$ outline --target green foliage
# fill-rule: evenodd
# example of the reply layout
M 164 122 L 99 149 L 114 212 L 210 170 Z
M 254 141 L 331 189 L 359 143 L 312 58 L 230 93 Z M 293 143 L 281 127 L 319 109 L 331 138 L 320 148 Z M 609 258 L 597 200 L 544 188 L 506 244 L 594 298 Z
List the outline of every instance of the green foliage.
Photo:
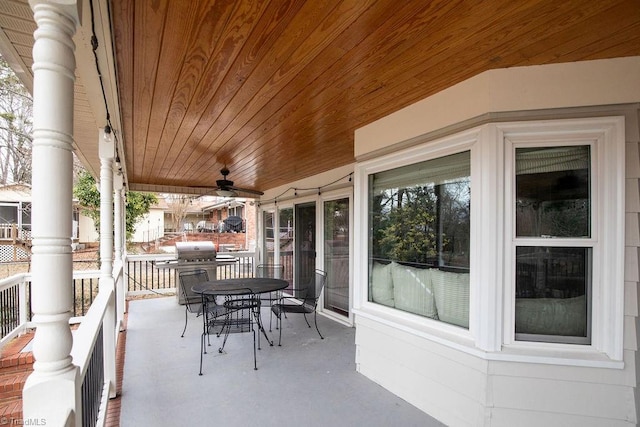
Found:
M 84 171 L 78 175 L 73 191 L 74 198 L 79 201 L 81 213 L 93 220 L 97 231 L 99 232 L 100 202 L 100 194 L 97 188 L 95 179 L 88 172 Z
M 127 240 L 130 240 L 135 231 L 135 226 L 139 219 L 148 213 L 151 207 L 158 202 L 156 195 L 151 193 L 127 192 L 126 199 L 126 228 Z
M 386 214 L 381 213 L 377 239 L 377 245 L 380 254 L 384 254 L 384 258 L 407 262 L 427 263 L 437 255 L 436 238 L 436 231 L 435 200 L 432 187 L 416 187 L 411 189 L 405 189 L 398 191 L 390 197 L 390 206 Z
M 371 239 L 372 257 L 410 263 L 468 267 L 469 262 L 470 208 L 469 202 L 470 188 L 467 182 L 442 185 L 428 185 L 399 189 L 388 189 L 371 198 L 371 216 L 372 232 Z
M 81 207 L 81 212 L 93 220 L 98 233 L 100 229 L 100 193 L 97 188 L 95 179 L 88 172 L 84 171 L 79 174 L 73 193 Z M 127 192 L 126 197 L 126 230 L 127 242 L 131 239 L 135 230 L 135 226 L 139 219 L 148 213 L 151 207 L 158 202 L 156 195 L 149 193 Z

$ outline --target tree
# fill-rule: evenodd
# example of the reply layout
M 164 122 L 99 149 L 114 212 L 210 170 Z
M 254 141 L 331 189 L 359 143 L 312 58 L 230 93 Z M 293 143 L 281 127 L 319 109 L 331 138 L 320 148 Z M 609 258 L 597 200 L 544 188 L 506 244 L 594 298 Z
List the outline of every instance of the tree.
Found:
M 182 222 L 186 215 L 192 199 L 191 196 L 175 194 L 169 194 L 164 196 L 169 210 L 171 215 L 172 221 L 176 230 L 176 231 L 180 231 Z
M 395 261 L 428 265 L 469 267 L 470 203 L 470 186 L 468 180 L 462 180 L 435 185 L 417 185 L 412 187 L 396 189 L 386 189 L 371 197 L 372 253 L 373 258 L 391 259 Z
M 30 184 L 32 168 L 31 155 L 33 126 L 32 122 L 33 110 L 33 101 L 31 96 L 10 68 L 4 59 L 0 56 L 0 184 L 19 183 Z
M 74 187 L 74 197 L 78 199 L 81 208 L 81 212 L 93 220 L 98 233 L 100 229 L 100 193 L 96 186 L 96 182 L 92 175 L 83 170 L 78 176 L 76 185 Z M 131 239 L 135 230 L 135 226 L 139 219 L 148 213 L 151 206 L 158 202 L 156 195 L 149 193 L 127 192 L 126 197 L 126 232 L 127 242 Z
M 418 186 L 411 188 L 389 193 L 392 208 L 387 212 L 380 212 L 380 222 L 379 233 L 376 239 L 377 250 L 387 258 L 399 261 L 427 264 L 437 256 L 437 227 L 435 209 L 436 202 L 433 188 L 428 186 Z

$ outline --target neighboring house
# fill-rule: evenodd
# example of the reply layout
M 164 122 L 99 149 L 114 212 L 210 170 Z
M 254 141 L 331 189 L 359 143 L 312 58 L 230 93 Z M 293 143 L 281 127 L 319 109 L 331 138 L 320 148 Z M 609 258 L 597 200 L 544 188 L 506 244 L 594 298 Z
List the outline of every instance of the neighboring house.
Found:
M 217 225 L 217 232 L 239 232 L 244 233 L 246 238 L 244 248 L 250 251 L 255 250 L 256 244 L 256 208 L 255 203 L 252 199 L 238 198 L 230 199 L 219 199 L 214 203 L 203 207 L 203 212 L 208 213 L 208 220 L 213 224 Z
M 99 234 L 96 229 L 94 221 L 90 217 L 77 213 L 78 221 L 77 219 L 78 239 L 79 244 L 97 244 L 99 241 Z
M 203 221 L 211 221 L 207 218 L 207 214 L 203 210 L 204 207 L 213 203 L 216 198 L 210 197 L 191 198 L 185 209 L 184 216 L 179 223 L 174 223 L 171 205 L 170 207 L 171 202 L 166 200 L 169 196 L 159 196 L 159 205 L 164 206 L 164 216 L 165 230 L 168 232 L 195 232 L 197 224 Z
M 29 251 L 31 236 L 31 186 L 24 184 L 12 184 L 0 186 L 0 261 L 7 261 L 28 259 L 30 255 Z
M 130 242 L 139 243 L 153 242 L 165 236 L 165 227 L 166 205 L 163 199 L 159 197 L 156 205 L 150 207 L 149 212 L 138 220 L 135 226 L 135 230 Z
M 13 231 L 18 242 L 26 242 L 28 247 L 31 236 L 31 186 L 24 184 L 13 184 L 0 187 L 0 261 L 8 260 L 13 257 L 12 228 L 17 229 L 17 235 Z M 167 207 L 160 204 L 150 208 L 150 212 L 137 223 L 132 242 L 144 242 L 151 241 L 164 236 L 164 213 Z M 91 218 L 82 214 L 80 208 L 76 204 L 73 211 L 73 245 L 94 244 L 99 243 L 99 235 Z M 29 256 L 28 251 L 19 248 L 18 256 L 20 260 Z
M 231 244 L 235 247 L 239 245 L 248 250 L 255 250 L 256 243 L 256 210 L 255 203 L 251 199 L 210 197 L 193 198 L 187 206 L 185 215 L 180 224 L 174 224 L 172 219 L 171 210 L 164 198 L 160 197 L 159 205 L 164 206 L 164 221 L 167 231 L 189 233 L 240 233 L 244 235 L 244 239 L 233 238 L 234 243 L 242 240 L 243 243 Z
M 16 239 L 19 246 L 23 244 L 30 247 L 31 231 L 31 203 L 32 199 L 31 188 L 28 184 L 11 184 L 0 187 L 0 240 L 0 260 L 4 261 L 12 258 L 13 244 L 9 242 Z M 97 242 L 99 238 L 92 219 L 81 214 L 78 206 L 74 204 L 72 230 L 73 234 L 72 243 L 75 249 L 79 244 L 89 244 Z M 29 254 L 26 249 L 18 248 L 18 259 L 28 258 Z

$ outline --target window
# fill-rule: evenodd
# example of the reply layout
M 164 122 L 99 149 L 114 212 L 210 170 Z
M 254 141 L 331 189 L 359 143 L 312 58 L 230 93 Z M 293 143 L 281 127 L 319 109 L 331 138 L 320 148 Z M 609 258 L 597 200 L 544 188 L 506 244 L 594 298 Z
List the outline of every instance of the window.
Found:
M 17 203 L 4 203 L 0 205 L 0 222 L 4 224 L 18 224 L 18 213 L 19 209 Z
M 471 183 L 470 178 L 470 152 L 466 151 L 369 175 L 369 194 L 370 254 L 369 258 L 370 284 L 369 301 L 466 328 L 469 326 L 469 286 Z
M 231 216 L 236 216 L 242 218 L 244 218 L 244 206 L 240 205 L 232 207 L 229 207 L 228 211 L 228 215 Z
M 624 295 L 624 157 L 623 120 L 619 118 L 594 118 L 585 119 L 497 124 L 500 146 L 504 153 L 505 234 L 504 281 L 505 334 L 503 344 L 516 347 L 535 348 L 536 343 L 548 343 L 546 348 L 567 352 L 577 345 L 603 353 L 613 360 L 621 360 Z
M 591 270 L 594 243 L 591 230 L 591 150 L 589 145 L 563 146 L 515 148 L 515 203 L 513 207 L 515 218 L 515 336 L 517 340 L 590 344 Z
M 625 260 L 624 241 L 625 158 L 624 119 L 620 117 L 491 123 L 359 163 L 356 167 L 355 217 L 366 213 L 367 221 L 355 223 L 355 278 L 357 285 L 354 304 L 355 313 L 394 323 L 404 330 L 461 348 L 501 360 L 534 360 L 538 363 L 594 364 L 600 366 L 616 366 L 622 358 Z

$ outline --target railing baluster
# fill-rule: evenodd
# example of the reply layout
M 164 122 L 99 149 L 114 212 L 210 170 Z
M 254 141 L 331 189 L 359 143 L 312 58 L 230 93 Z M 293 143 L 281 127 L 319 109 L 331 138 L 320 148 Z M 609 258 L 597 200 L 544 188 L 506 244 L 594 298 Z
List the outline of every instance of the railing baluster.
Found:
M 103 328 L 100 328 L 91 355 L 83 381 L 81 390 L 82 398 L 82 425 L 85 427 L 93 427 L 96 425 L 104 386 L 104 362 L 103 339 Z
M 74 316 L 83 315 L 86 313 L 85 308 L 85 300 L 84 296 L 85 294 L 84 283 L 84 279 L 80 279 L 80 291 L 82 296 L 81 301 L 81 307 L 80 314 L 78 314 L 77 305 L 78 304 L 74 304 Z M 74 286 L 74 295 L 76 298 L 76 302 L 77 300 L 77 280 L 73 280 Z
M 5 291 L 0 292 L 0 304 L 2 304 L 1 320 L 2 324 L 2 333 L 4 337 L 7 333 L 7 324 L 6 315 L 7 305 L 5 299 Z

